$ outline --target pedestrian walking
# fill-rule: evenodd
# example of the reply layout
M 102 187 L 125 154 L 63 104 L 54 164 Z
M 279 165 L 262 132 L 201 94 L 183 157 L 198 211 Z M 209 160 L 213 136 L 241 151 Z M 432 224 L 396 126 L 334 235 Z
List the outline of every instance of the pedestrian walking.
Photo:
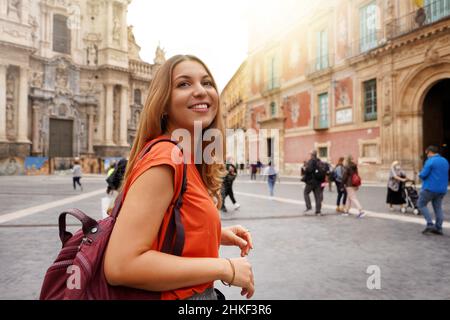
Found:
M 307 213 L 312 210 L 311 200 L 310 199 L 310 193 L 313 192 L 315 201 L 316 210 L 315 214 L 319 216 L 323 214 L 321 212 L 323 197 L 322 184 L 325 180 L 326 170 L 317 156 L 317 151 L 313 150 L 310 154 L 310 159 L 307 163 L 304 169 L 304 176 L 303 180 L 306 184 L 304 191 L 304 198 L 306 205 L 306 210 L 303 212 Z
M 260 175 L 263 173 L 263 169 L 264 169 L 263 163 L 259 160 L 257 162 L 257 174 Z
M 345 209 L 345 214 L 349 214 L 351 207 L 355 206 L 358 211 L 358 218 L 362 218 L 365 214 L 365 213 L 357 197 L 357 192 L 361 184 L 361 180 L 359 176 L 357 164 L 353 162 L 353 156 L 348 156 L 346 162 L 343 178 L 344 184 L 346 188 L 347 194 L 347 199 Z
M 394 211 L 394 205 L 400 205 L 402 209 L 405 208 L 406 202 L 404 196 L 404 185 L 408 180 L 405 173 L 402 169 L 398 161 L 394 161 L 391 166 L 387 190 L 387 199 L 386 201 L 389 206 L 390 211 Z
M 427 224 L 426 228 L 422 233 L 427 235 L 431 233 L 439 235 L 443 235 L 443 222 L 444 218 L 442 208 L 442 202 L 447 193 L 449 178 L 449 162 L 439 154 L 439 150 L 437 146 L 430 146 L 425 151 L 427 158 L 425 165 L 422 171 L 420 172 L 419 177 L 423 182 L 422 189 L 419 196 L 418 205 L 420 211 L 424 217 Z M 427 206 L 430 202 L 432 203 L 435 215 L 435 224 L 433 220 Z
M 228 211 L 225 205 L 225 201 L 228 196 L 229 196 L 234 206 L 234 210 L 238 210 L 240 208 L 240 204 L 238 203 L 237 202 L 234 196 L 233 187 L 234 182 L 237 176 L 237 171 L 236 167 L 232 164 L 227 164 L 226 166 L 227 172 L 226 176 L 224 178 L 222 186 L 222 206 L 221 211 L 225 213 L 228 212 Z
M 80 180 L 81 180 L 82 176 L 82 169 L 80 163 L 80 162 L 77 158 L 74 162 L 74 165 L 72 169 L 73 181 L 73 188 L 76 192 L 76 187 L 77 185 L 80 187 L 81 191 L 83 191 L 83 187 Z
M 178 131 L 189 132 L 194 137 L 194 128 L 200 122 L 203 130 L 213 129 L 224 134 L 218 90 L 210 72 L 204 63 L 194 56 L 178 55 L 167 60 L 157 71 L 149 88 L 148 98 L 141 114 L 139 126 L 129 159 L 122 189 L 124 202 L 109 241 L 104 260 L 105 279 L 112 285 L 136 288 L 160 293 L 163 300 L 187 299 L 196 300 L 218 299 L 213 281 L 220 280 L 228 285 L 242 288 L 241 294 L 250 299 L 254 293 L 254 279 L 251 265 L 246 257 L 253 247 L 250 231 L 241 226 L 227 227 L 222 228 L 218 211 L 221 207 L 221 186 L 225 168 L 219 161 L 206 161 L 196 164 L 192 160 L 196 154 L 204 155 L 214 142 L 197 143 L 191 138 L 190 152 L 186 147 L 181 154 L 171 142 L 160 142 L 140 159 L 140 154 L 150 144 L 160 140 L 171 139 Z M 184 172 L 186 176 L 187 187 L 184 191 L 182 204 L 179 210 L 181 221 L 177 221 L 176 225 L 182 224 L 184 239 L 175 237 L 174 245 L 183 240 L 184 245 L 180 256 L 163 253 L 165 234 L 172 224 L 172 209 L 182 189 Z M 239 246 L 241 258 L 225 259 L 219 258 L 220 245 Z M 225 154 L 222 144 L 216 154 Z
M 117 162 L 112 170 L 108 170 L 108 176 L 106 180 L 107 184 L 106 194 L 107 194 L 109 202 L 106 212 L 109 216 L 110 215 L 114 206 L 115 201 L 120 191 L 125 173 L 128 160 L 123 158 Z
M 257 164 L 252 163 L 250 166 L 251 168 L 251 180 L 255 180 L 257 179 L 256 176 L 258 169 Z
M 118 192 L 120 189 L 125 174 L 127 163 L 127 159 L 123 158 L 116 163 L 114 167 L 109 170 L 108 171 L 108 176 L 106 180 L 107 184 L 107 188 L 106 193 L 109 194 L 113 192 Z
M 343 181 L 344 171 L 345 170 L 344 165 L 344 157 L 341 157 L 333 170 L 331 174 L 331 180 L 335 181 L 337 192 L 338 192 L 337 199 L 337 203 L 336 212 L 346 215 L 345 210 L 345 206 L 347 199 L 347 192 Z
M 268 166 L 264 169 L 264 176 L 267 177 L 268 184 L 270 197 L 273 198 L 274 196 L 274 190 L 278 174 L 277 170 L 275 168 L 272 164 L 272 162 L 269 162 Z

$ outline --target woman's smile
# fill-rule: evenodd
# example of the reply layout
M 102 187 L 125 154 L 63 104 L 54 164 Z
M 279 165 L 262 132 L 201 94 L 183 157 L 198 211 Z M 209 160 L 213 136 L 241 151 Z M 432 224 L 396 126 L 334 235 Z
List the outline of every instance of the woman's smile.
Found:
M 198 113 L 207 113 L 209 110 L 210 109 L 210 105 L 205 103 L 201 103 L 203 104 L 197 104 L 190 107 L 188 108 L 191 110 Z

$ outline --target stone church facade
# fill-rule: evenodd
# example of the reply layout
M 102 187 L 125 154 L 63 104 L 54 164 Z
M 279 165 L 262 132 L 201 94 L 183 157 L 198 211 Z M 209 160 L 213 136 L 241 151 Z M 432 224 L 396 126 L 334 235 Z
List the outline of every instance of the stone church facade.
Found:
M 76 157 L 90 161 L 86 171 L 100 172 L 100 158 L 126 156 L 132 143 L 149 84 L 157 67 L 165 61 L 164 53 L 158 46 L 154 64 L 143 62 L 139 56 L 140 47 L 136 43 L 131 26 L 127 26 L 127 10 L 130 0 L 0 0 L 0 172 L 2 161 L 19 163 L 28 157 L 49 158 L 50 168 L 57 169 L 58 161 L 63 162 Z

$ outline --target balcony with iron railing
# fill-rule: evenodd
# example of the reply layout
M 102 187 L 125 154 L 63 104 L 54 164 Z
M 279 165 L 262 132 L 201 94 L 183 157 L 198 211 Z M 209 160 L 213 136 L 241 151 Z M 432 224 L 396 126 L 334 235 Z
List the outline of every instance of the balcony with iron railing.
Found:
M 377 30 L 372 33 L 365 36 L 361 37 L 357 40 L 350 43 L 347 48 L 346 52 L 347 58 L 354 57 L 366 53 L 370 52 L 370 51 L 379 47 L 387 43 L 387 39 L 384 36 L 384 32 Z
M 397 37 L 411 32 L 444 19 L 446 18 L 450 18 L 450 0 L 436 0 L 421 8 L 416 10 L 404 16 L 394 20 L 393 24 L 393 28 L 392 37 Z
M 324 130 L 328 130 L 330 127 L 329 114 L 320 114 L 322 115 L 314 116 L 313 119 L 313 126 L 314 130 L 319 131 Z
M 265 95 L 270 94 L 274 92 L 279 90 L 281 87 L 280 78 L 278 77 L 273 77 L 264 82 L 264 89 L 263 94 Z
M 308 63 L 306 73 L 307 75 L 311 75 L 315 73 L 321 72 L 325 72 L 327 71 L 334 66 L 334 55 L 330 54 L 329 55 L 325 55 L 312 60 Z

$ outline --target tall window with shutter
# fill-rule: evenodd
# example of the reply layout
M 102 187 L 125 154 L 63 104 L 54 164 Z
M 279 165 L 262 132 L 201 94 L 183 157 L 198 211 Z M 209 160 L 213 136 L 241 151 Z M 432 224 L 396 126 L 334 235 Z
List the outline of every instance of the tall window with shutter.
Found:
M 317 71 L 325 69 L 329 67 L 329 63 L 328 38 L 328 34 L 327 30 L 322 30 L 317 33 L 317 40 L 316 61 L 316 69 Z
M 377 13 L 377 6 L 375 1 L 360 9 L 360 51 L 363 52 L 373 49 L 377 46 L 377 18 L 378 20 Z
M 71 34 L 70 30 L 68 26 L 68 18 L 62 15 L 55 14 L 53 18 L 53 51 L 65 54 L 71 54 Z
M 377 120 L 377 83 L 376 79 L 375 79 L 364 82 L 363 87 L 364 85 L 364 120 L 367 121 L 372 121 Z

